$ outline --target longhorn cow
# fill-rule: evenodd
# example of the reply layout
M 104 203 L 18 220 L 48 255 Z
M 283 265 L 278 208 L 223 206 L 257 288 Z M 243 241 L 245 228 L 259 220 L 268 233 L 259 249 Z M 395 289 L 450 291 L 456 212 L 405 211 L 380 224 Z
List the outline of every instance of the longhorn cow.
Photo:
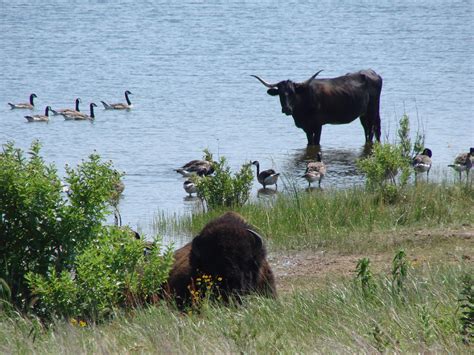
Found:
M 364 130 L 366 143 L 372 142 L 374 135 L 378 142 L 381 134 L 379 109 L 382 84 L 382 77 L 370 69 L 347 74 L 336 78 L 320 79 L 315 79 L 321 70 L 304 82 L 298 83 L 288 80 L 271 85 L 256 75 L 252 75 L 268 88 L 267 93 L 272 96 L 279 96 L 282 109 L 282 113 L 293 116 L 295 125 L 305 131 L 307 137 L 308 145 L 319 145 L 323 124 L 344 124 L 349 123 L 359 117 Z

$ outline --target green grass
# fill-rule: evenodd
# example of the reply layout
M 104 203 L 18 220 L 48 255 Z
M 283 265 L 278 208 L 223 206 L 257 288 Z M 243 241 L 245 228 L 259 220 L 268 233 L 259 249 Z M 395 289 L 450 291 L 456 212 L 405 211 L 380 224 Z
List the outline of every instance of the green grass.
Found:
M 179 313 L 165 306 L 148 308 L 125 315 L 118 315 L 112 322 L 100 325 L 89 325 L 83 328 L 60 322 L 48 329 L 42 329 L 33 321 L 20 317 L 0 318 L 0 352 L 5 353 L 227 353 L 281 353 L 390 352 L 437 352 L 468 353 L 471 349 L 462 342 L 459 303 L 462 275 L 473 272 L 472 265 L 461 264 L 448 267 L 426 267 L 410 271 L 401 292 L 393 292 L 390 279 L 384 276 L 375 276 L 376 287 L 372 297 L 365 296 L 358 285 L 351 280 L 340 282 L 327 280 L 325 286 L 315 291 L 295 292 L 281 296 L 277 301 L 255 297 L 246 299 L 242 307 L 222 307 L 207 305 L 198 313 L 188 315 Z
M 343 190 L 306 191 L 296 190 L 289 194 L 279 194 L 272 198 L 268 198 L 233 209 L 240 213 L 264 235 L 271 245 L 271 249 L 314 249 L 322 247 L 345 252 L 353 252 L 369 250 L 386 250 L 391 242 L 387 236 L 390 232 L 411 231 L 418 229 L 435 229 L 465 225 L 472 226 L 474 219 L 474 189 L 472 185 L 443 183 L 439 184 L 420 183 L 416 186 L 410 186 L 392 203 L 384 202 L 379 193 L 371 193 L 361 187 Z M 224 209 L 205 213 L 199 212 L 180 217 L 159 215 L 155 219 L 155 229 L 156 233 L 183 237 L 196 235 L 209 220 L 221 214 Z
M 62 320 L 48 327 L 41 326 L 36 320 L 0 309 L 0 353 L 266 353 L 361 353 L 390 352 L 405 353 L 438 352 L 469 353 L 472 349 L 463 343 L 461 333 L 461 311 L 459 307 L 463 275 L 474 274 L 472 259 L 473 248 L 469 238 L 450 238 L 446 231 L 452 228 L 472 230 L 474 218 L 474 187 L 463 184 L 420 184 L 410 187 L 392 203 L 384 202 L 379 194 L 360 188 L 308 192 L 295 189 L 289 194 L 279 194 L 236 209 L 268 239 L 271 251 L 329 249 L 336 259 L 340 253 L 352 253 L 371 257 L 383 255 L 382 259 L 372 258 L 375 287 L 370 295 L 363 292 L 357 283 L 339 274 L 329 273 L 325 278 L 303 277 L 304 287 L 281 292 L 277 300 L 248 297 L 240 307 L 222 307 L 205 304 L 202 310 L 189 315 L 180 313 L 166 305 L 119 313 L 109 322 L 81 327 Z M 223 209 L 207 213 L 195 213 L 187 217 L 161 215 L 156 218 L 155 231 L 187 238 L 197 234 L 208 221 L 221 214 Z M 401 246 L 405 246 L 408 260 L 417 260 L 415 270 L 411 267 L 401 292 L 393 292 L 390 276 L 386 276 L 392 254 Z M 446 238 L 432 238 L 437 232 Z M 422 237 L 414 234 L 424 230 Z

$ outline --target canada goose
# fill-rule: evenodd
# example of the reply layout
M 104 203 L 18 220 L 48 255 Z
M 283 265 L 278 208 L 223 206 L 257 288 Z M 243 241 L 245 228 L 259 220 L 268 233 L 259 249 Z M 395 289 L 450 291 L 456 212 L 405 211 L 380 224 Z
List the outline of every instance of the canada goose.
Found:
M 104 106 L 105 109 L 124 110 L 126 109 L 127 110 L 131 109 L 133 106 L 128 96 L 133 94 L 128 90 L 126 92 L 125 90 L 126 105 L 125 103 L 121 103 L 107 104 L 106 102 L 102 101 L 101 102 Z
M 30 110 L 34 109 L 34 98 L 37 98 L 37 95 L 34 93 L 30 94 L 29 103 L 20 103 L 16 104 L 8 103 L 9 106 L 10 104 L 11 109 L 30 109 Z
M 321 182 L 326 173 L 326 167 L 321 158 L 321 153 L 318 152 L 317 155 L 316 162 L 309 162 L 307 165 L 306 171 L 304 175 L 301 177 L 304 177 L 308 182 L 310 188 L 312 182 L 318 181 L 318 186 L 320 187 L 321 186 Z
M 59 109 L 57 110 L 51 109 L 51 112 L 55 115 L 60 115 L 64 113 L 68 113 L 71 112 L 75 113 L 76 112 L 80 112 L 79 105 L 80 102 L 82 102 L 80 98 L 76 98 L 75 103 L 75 109 Z
M 447 166 L 451 167 L 459 173 L 459 178 L 461 181 L 461 175 L 463 171 L 466 171 L 466 175 L 467 179 L 469 176 L 469 172 L 473 165 L 474 149 L 473 147 L 471 147 L 469 152 L 467 153 L 462 153 L 458 155 L 455 159 L 453 164 Z
M 203 176 L 211 175 L 214 171 L 214 162 L 206 160 L 192 160 L 179 168 L 174 170 L 185 177 L 189 177 L 194 175 Z
M 197 191 L 196 185 L 193 181 L 189 180 L 187 180 L 183 183 L 183 187 L 184 189 L 189 195 L 191 198 L 192 193 L 196 193 Z
M 429 148 L 425 148 L 421 154 L 416 155 L 413 159 L 412 164 L 415 171 L 415 181 L 416 181 L 418 173 L 421 173 L 426 172 L 427 174 L 427 181 L 429 177 L 429 173 L 432 163 L 431 156 L 432 158 L 432 152 Z
M 48 122 L 49 120 L 49 110 L 51 110 L 51 108 L 50 106 L 46 106 L 45 110 L 45 114 L 43 115 L 24 116 L 27 120 L 29 122 Z
M 95 119 L 94 108 L 98 106 L 94 103 L 90 103 L 90 114 L 88 115 L 82 112 L 77 112 L 73 111 L 61 113 L 65 120 L 89 120 L 91 121 Z
M 251 163 L 257 167 L 257 179 L 260 184 L 262 184 L 264 189 L 266 188 L 266 185 L 275 185 L 277 190 L 277 182 L 278 178 L 280 175 L 280 173 L 276 173 L 275 170 L 271 169 L 264 170 L 260 172 L 260 165 L 258 161 L 254 161 Z

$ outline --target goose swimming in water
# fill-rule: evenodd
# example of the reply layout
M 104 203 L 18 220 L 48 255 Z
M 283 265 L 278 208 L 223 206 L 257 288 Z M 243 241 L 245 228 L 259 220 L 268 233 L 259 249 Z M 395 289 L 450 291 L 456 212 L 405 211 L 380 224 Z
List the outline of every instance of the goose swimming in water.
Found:
M 185 177 L 189 177 L 194 175 L 203 176 L 211 175 L 214 171 L 213 162 L 206 160 L 192 160 L 184 165 L 180 168 L 174 170 Z
M 326 167 L 324 163 L 322 161 L 321 153 L 318 152 L 317 155 L 316 162 L 309 162 L 307 165 L 306 171 L 304 175 L 302 177 L 306 179 L 309 183 L 309 187 L 311 187 L 311 183 L 318 181 L 318 186 L 321 187 L 321 182 L 326 173 Z
M 466 175 L 468 179 L 470 170 L 474 164 L 473 163 L 472 159 L 474 158 L 474 148 L 472 147 L 471 147 L 469 152 L 467 153 L 462 153 L 458 155 L 455 159 L 453 164 L 447 165 L 452 168 L 459 173 L 459 178 L 461 181 L 461 175 L 463 171 L 466 171 Z
M 29 103 L 20 103 L 16 104 L 8 103 L 11 109 L 30 109 L 30 110 L 34 109 L 34 98 L 37 98 L 37 95 L 34 93 L 30 94 Z
M 27 121 L 30 122 L 48 122 L 49 120 L 49 112 L 51 109 L 50 105 L 45 108 L 45 114 L 43 115 L 35 115 L 29 116 L 31 115 L 25 116 L 24 116 Z
M 415 181 L 416 181 L 418 173 L 421 173 L 426 172 L 427 174 L 427 181 L 429 177 L 429 172 L 431 168 L 432 162 L 431 158 L 432 156 L 432 152 L 429 148 L 425 148 L 422 153 L 417 155 L 413 158 L 412 165 L 415 171 Z
M 125 98 L 127 103 L 121 103 L 107 104 L 106 102 L 102 101 L 101 102 L 106 110 L 128 110 L 132 108 L 133 106 L 128 96 L 133 94 L 128 90 L 126 91 L 125 92 Z
M 76 98 L 75 103 L 75 109 L 67 109 L 69 108 L 63 109 L 56 109 L 58 110 L 51 109 L 51 112 L 55 115 L 60 115 L 66 113 L 73 113 L 80 112 L 79 105 L 80 102 L 82 102 L 80 98 Z
M 280 173 L 276 173 L 275 170 L 271 169 L 260 171 L 260 165 L 258 161 L 254 161 L 251 163 L 257 167 L 257 171 L 256 173 L 258 182 L 263 185 L 263 187 L 265 190 L 267 185 L 275 185 L 277 190 L 277 182 L 278 178 L 280 175 Z
M 94 107 L 98 106 L 94 103 L 90 103 L 90 113 L 88 116 L 86 113 L 80 112 L 69 112 L 61 113 L 65 120 L 88 120 L 93 121 L 95 118 Z

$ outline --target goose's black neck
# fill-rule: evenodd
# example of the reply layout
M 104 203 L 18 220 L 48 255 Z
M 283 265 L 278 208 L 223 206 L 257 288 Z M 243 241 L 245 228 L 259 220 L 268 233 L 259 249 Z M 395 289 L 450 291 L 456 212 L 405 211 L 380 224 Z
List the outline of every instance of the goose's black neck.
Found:
M 94 109 L 94 105 L 92 102 L 90 105 L 90 116 L 93 120 L 95 118 Z
M 260 173 L 260 169 L 259 162 L 256 162 L 255 164 L 257 169 L 256 176 L 258 177 Z
M 128 92 L 125 93 L 126 100 L 128 105 L 131 105 L 131 101 L 130 101 Z
M 49 117 L 49 111 L 50 107 L 48 105 L 45 109 L 45 116 Z
M 79 106 L 80 100 L 78 99 L 76 99 L 75 106 L 75 110 L 79 112 L 80 111 Z
M 34 95 L 30 95 L 30 103 L 33 107 L 34 105 L 34 98 L 35 96 Z

